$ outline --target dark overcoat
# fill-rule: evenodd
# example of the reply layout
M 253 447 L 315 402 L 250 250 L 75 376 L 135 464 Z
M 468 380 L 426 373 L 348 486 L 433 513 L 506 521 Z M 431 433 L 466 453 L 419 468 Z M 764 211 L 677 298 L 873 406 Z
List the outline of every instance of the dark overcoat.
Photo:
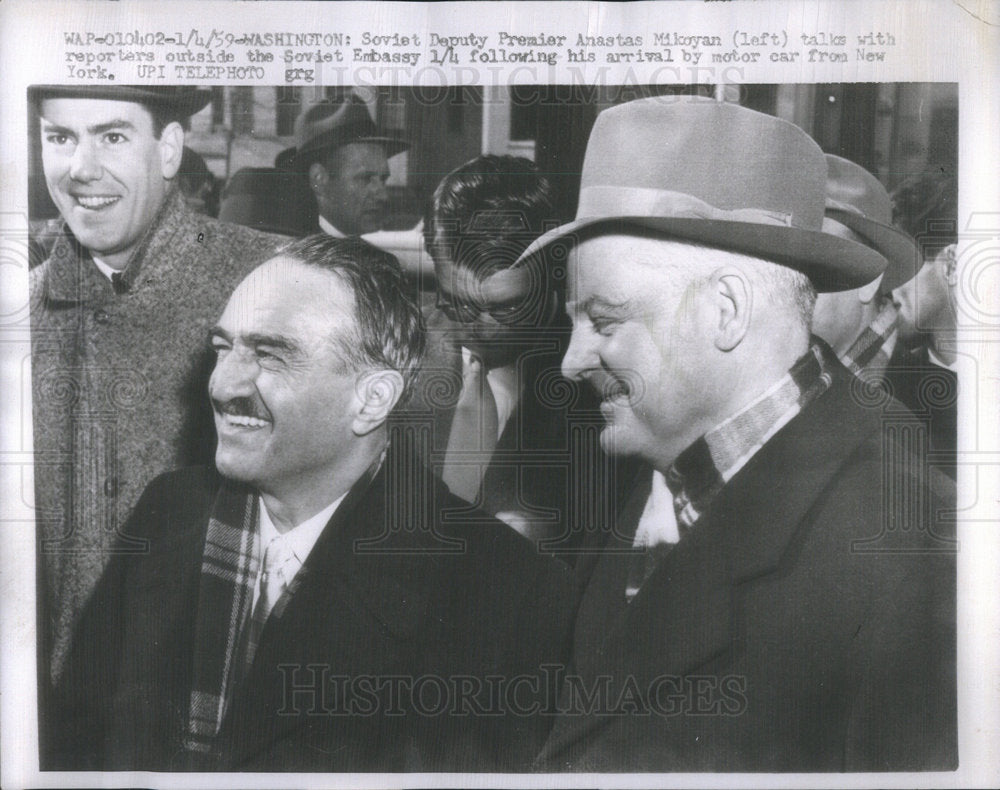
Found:
M 669 552 L 629 605 L 624 596 L 630 558 L 628 540 L 610 541 L 605 552 L 580 570 L 589 577 L 575 627 L 573 661 L 563 688 L 559 716 L 537 767 L 547 770 L 604 771 L 808 771 L 948 770 L 956 767 L 956 546 L 950 522 L 955 502 L 953 483 L 921 460 L 911 445 L 924 435 L 919 420 L 877 388 L 866 388 L 838 365 L 832 387 L 783 428 L 727 483 L 689 534 Z M 634 522 L 643 504 L 640 496 L 623 518 Z
M 524 770 L 545 740 L 555 689 L 542 667 L 565 662 L 576 592 L 571 572 L 501 523 L 478 512 L 472 512 L 411 456 L 391 452 L 371 484 L 358 484 L 341 503 L 301 569 L 302 579 L 279 615 L 268 618 L 249 673 L 235 691 L 218 736 L 219 761 L 198 768 L 269 771 Z M 129 524 L 129 536 L 148 543 L 144 554 L 115 556 L 80 626 L 54 711 L 60 731 L 52 755 L 52 768 L 181 770 L 189 765 L 181 749 L 190 696 L 200 573 L 209 509 L 222 481 L 203 467 L 163 475 L 147 488 Z

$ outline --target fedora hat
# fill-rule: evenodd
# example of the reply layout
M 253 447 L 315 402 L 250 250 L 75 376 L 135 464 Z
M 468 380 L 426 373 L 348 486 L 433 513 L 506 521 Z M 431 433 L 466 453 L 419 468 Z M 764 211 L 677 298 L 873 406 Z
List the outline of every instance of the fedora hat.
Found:
M 77 98 L 110 100 L 132 102 L 174 113 L 179 118 L 185 118 L 203 109 L 211 99 L 211 90 L 189 86 L 110 85 L 109 85 L 35 85 L 28 88 L 30 98 L 37 106 L 43 99 L 54 98 Z
M 605 233 L 633 226 L 649 229 L 677 238 L 768 259 L 806 273 L 819 292 L 853 289 L 876 278 L 887 265 L 883 255 L 862 244 L 822 232 L 827 166 L 822 150 L 804 131 L 786 121 L 733 104 L 692 96 L 663 96 L 634 101 L 604 110 L 598 117 L 589 138 L 583 166 L 576 219 L 540 237 L 522 254 L 519 263 L 559 238 L 582 232 Z
M 314 105 L 299 115 L 295 123 L 294 134 L 297 145 L 278 154 L 275 163 L 280 169 L 292 165 L 301 168 L 310 163 L 314 154 L 353 143 L 372 143 L 384 145 L 387 156 L 392 156 L 409 148 L 409 142 L 381 134 L 373 120 L 364 101 L 355 94 L 339 103 L 320 103 Z
M 915 242 L 904 232 L 892 226 L 892 201 L 886 189 L 874 175 L 856 163 L 835 155 L 826 154 L 828 172 L 826 186 L 826 216 L 856 233 L 870 246 L 885 256 L 888 262 L 881 285 L 882 292 L 889 292 L 916 275 L 919 254 Z

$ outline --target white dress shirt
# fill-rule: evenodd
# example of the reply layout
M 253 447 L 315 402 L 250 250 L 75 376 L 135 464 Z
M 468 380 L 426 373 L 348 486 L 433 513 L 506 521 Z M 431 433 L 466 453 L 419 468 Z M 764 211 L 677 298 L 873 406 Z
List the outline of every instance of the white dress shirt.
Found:
M 311 552 L 316 542 L 339 505 L 343 500 L 346 493 L 315 515 L 284 533 L 280 533 L 270 517 L 262 498 L 258 498 L 260 549 L 260 555 L 262 559 L 267 546 L 273 541 L 283 541 L 289 551 L 289 559 L 283 569 L 287 585 L 291 583 Z M 259 571 L 254 591 L 253 607 L 255 607 L 260 596 L 262 575 Z

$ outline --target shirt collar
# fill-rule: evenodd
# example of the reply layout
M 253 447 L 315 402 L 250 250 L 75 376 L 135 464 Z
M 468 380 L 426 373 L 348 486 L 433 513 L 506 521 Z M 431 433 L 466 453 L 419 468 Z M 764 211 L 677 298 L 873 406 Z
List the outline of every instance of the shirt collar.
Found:
M 285 533 L 280 533 L 270 517 L 262 499 L 258 502 L 259 507 L 260 543 L 262 550 L 273 540 L 282 539 L 295 557 L 300 565 L 304 563 L 325 527 L 329 522 L 337 508 L 343 500 L 345 495 L 343 495 L 321 511 Z
M 505 366 L 490 368 L 485 375 L 496 403 L 498 420 L 498 440 L 520 399 L 521 389 L 516 363 Z M 464 365 L 468 364 L 473 355 L 472 351 L 463 346 L 461 350 Z
M 187 209 L 179 189 L 173 188 L 125 267 L 117 276 L 116 281 L 102 273 L 95 264 L 91 253 L 78 242 L 67 224 L 63 220 L 63 232 L 53 246 L 46 274 L 46 296 L 55 301 L 84 303 L 108 298 L 114 293 L 125 293 L 131 289 L 144 269 L 147 258 L 156 260 L 161 252 L 170 248 L 174 234 L 189 224 L 190 213 Z
M 345 234 L 328 221 L 321 215 L 318 216 L 318 222 L 321 230 L 328 235 L 337 238 L 347 238 L 347 234 Z

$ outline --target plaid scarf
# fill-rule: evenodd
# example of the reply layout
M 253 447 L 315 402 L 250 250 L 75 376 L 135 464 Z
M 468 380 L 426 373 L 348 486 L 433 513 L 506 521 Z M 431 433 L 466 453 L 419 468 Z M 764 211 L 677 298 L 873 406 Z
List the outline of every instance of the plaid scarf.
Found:
M 882 374 L 887 367 L 894 351 L 898 337 L 898 309 L 891 299 L 887 299 L 869 326 L 865 328 L 854 342 L 841 357 L 841 361 L 854 375 L 865 379 Z
M 188 723 L 183 745 L 186 752 L 206 755 L 210 754 L 240 669 L 239 659 L 252 604 L 259 563 L 258 496 L 247 489 L 223 484 L 216 496 L 209 519 L 204 549 L 196 619 L 192 684 Z
M 251 629 L 253 597 L 262 560 L 259 524 L 259 494 L 245 487 L 224 483 L 216 496 L 209 519 L 204 548 L 196 621 L 192 684 L 188 723 L 183 743 L 191 770 L 205 770 L 218 767 L 219 754 L 215 753 L 215 739 L 219 732 L 234 689 L 246 678 L 255 656 L 262 628 Z M 335 511 L 335 515 L 349 513 L 370 485 L 385 461 L 388 450 L 384 450 L 352 487 Z M 276 601 L 265 620 L 280 618 L 295 592 L 311 574 L 308 558 Z
M 673 495 L 680 535 L 691 528 L 723 487 L 777 431 L 830 386 L 833 378 L 825 363 L 823 347 L 815 343 L 777 383 L 739 412 L 710 431 L 682 452 L 667 471 L 665 479 Z
M 697 440 L 679 455 L 663 477 L 672 496 L 679 540 L 685 537 L 724 486 L 776 432 L 831 385 L 832 376 L 825 362 L 823 346 L 814 342 L 807 353 L 799 359 L 785 376 L 754 401 Z M 643 546 L 645 550 L 636 554 L 630 566 L 625 594 L 630 602 L 672 547 L 670 543 L 653 542 Z

